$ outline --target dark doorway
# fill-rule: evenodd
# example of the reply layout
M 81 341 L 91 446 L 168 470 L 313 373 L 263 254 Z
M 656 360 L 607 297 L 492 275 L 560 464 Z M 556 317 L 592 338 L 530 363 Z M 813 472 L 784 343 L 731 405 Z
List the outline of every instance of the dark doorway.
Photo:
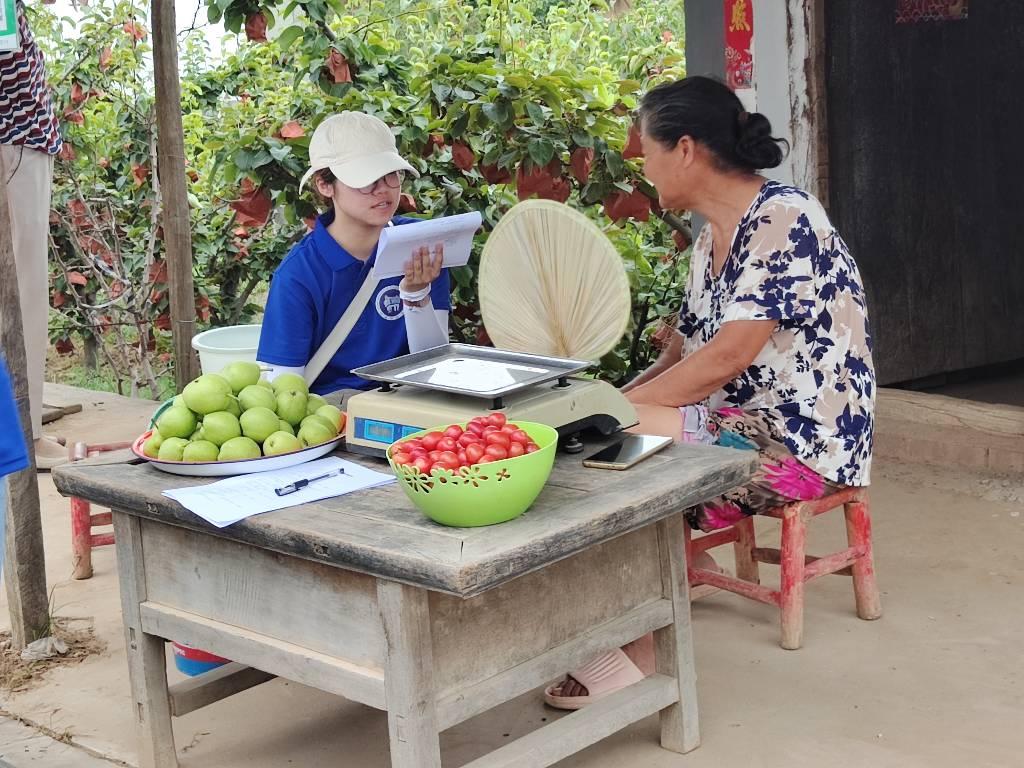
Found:
M 864 273 L 876 343 L 876 362 L 881 383 L 907 382 L 939 374 L 1024 358 L 1024 103 L 1024 55 L 1024 3 L 971 0 L 967 20 L 896 24 L 896 0 L 827 0 L 825 7 L 831 214 Z

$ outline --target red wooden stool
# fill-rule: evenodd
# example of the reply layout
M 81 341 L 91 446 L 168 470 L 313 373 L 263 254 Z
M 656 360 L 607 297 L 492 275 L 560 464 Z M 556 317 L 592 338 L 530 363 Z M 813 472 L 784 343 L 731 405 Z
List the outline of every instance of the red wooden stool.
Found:
M 793 503 L 767 511 L 764 515 L 782 520 L 781 549 L 756 547 L 753 518 L 746 518 L 730 527 L 694 539 L 686 525 L 687 560 L 689 564 L 697 554 L 727 543 L 733 543 L 736 557 L 736 577 L 705 569 L 688 567 L 688 577 L 691 588 L 703 585 L 731 592 L 781 608 L 781 646 L 785 649 L 798 649 L 802 646 L 803 632 L 804 584 L 820 576 L 837 573 L 852 576 L 857 614 L 861 619 L 872 620 L 881 617 L 881 604 L 874 572 L 870 515 L 866 489 L 848 488 L 814 501 Z M 821 558 L 805 555 L 806 523 L 820 514 L 840 507 L 844 509 L 849 547 Z M 770 589 L 759 584 L 758 566 L 761 562 L 781 565 L 781 584 L 779 590 Z M 694 596 L 701 597 L 701 590 L 695 589 Z
M 111 525 L 111 512 L 92 514 L 90 502 L 78 497 L 70 497 L 73 558 L 73 579 L 89 579 L 93 574 L 91 552 L 93 548 L 115 543 L 113 532 L 92 533 L 92 529 L 100 526 Z M 78 441 L 68 453 L 72 462 L 95 456 L 101 453 L 123 449 L 131 446 L 130 442 L 89 445 Z

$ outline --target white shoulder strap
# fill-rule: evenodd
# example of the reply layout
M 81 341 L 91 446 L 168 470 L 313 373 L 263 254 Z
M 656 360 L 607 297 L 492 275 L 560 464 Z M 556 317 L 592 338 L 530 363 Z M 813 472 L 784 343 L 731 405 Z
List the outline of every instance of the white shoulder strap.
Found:
M 351 302 L 331 332 L 317 350 L 305 368 L 304 377 L 307 385 L 312 384 L 329 362 L 344 342 L 362 313 L 380 281 L 371 270 Z

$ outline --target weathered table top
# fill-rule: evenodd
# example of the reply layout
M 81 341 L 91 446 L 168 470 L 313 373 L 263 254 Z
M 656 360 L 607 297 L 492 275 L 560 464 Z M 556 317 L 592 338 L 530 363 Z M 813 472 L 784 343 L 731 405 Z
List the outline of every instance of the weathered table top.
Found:
M 200 531 L 259 547 L 463 597 L 471 596 L 712 497 L 747 480 L 755 470 L 756 454 L 715 447 L 674 445 L 623 472 L 584 468 L 580 462 L 598 446 L 589 443 L 583 455 L 559 455 L 548 483 L 530 510 L 518 519 L 495 526 L 465 529 L 443 527 L 422 516 L 396 484 L 255 516 L 219 530 L 161 493 L 167 489 L 203 484 L 212 480 L 168 475 L 143 463 L 93 464 L 86 462 L 63 466 L 52 473 L 61 494 L 81 497 L 100 505 L 145 518 Z M 344 458 L 387 471 L 385 462 L 343 453 Z

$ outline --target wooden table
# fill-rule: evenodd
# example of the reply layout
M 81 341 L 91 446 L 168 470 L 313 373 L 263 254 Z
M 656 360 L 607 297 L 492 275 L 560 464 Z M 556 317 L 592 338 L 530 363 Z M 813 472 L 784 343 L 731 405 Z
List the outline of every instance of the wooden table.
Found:
M 472 529 L 444 528 L 425 519 L 394 485 L 261 515 L 222 529 L 214 528 L 163 495 L 162 490 L 209 481 L 166 475 L 146 465 L 78 463 L 53 472 L 60 493 L 82 497 L 113 510 L 127 651 L 142 766 L 177 767 L 171 719 L 278 676 L 388 711 L 392 766 L 396 768 L 440 768 L 439 732 L 544 684 L 599 653 L 655 631 L 657 673 L 578 712 L 555 721 L 467 765 L 478 768 L 547 766 L 643 718 L 661 712 L 661 746 L 682 753 L 698 747 L 699 735 L 681 510 L 745 481 L 754 471 L 754 454 L 717 448 L 675 445 L 625 472 L 584 469 L 580 457 L 560 456 L 544 491 L 526 516 L 502 525 Z M 168 638 L 235 660 L 233 664 L 169 689 L 166 675 L 164 643 Z

